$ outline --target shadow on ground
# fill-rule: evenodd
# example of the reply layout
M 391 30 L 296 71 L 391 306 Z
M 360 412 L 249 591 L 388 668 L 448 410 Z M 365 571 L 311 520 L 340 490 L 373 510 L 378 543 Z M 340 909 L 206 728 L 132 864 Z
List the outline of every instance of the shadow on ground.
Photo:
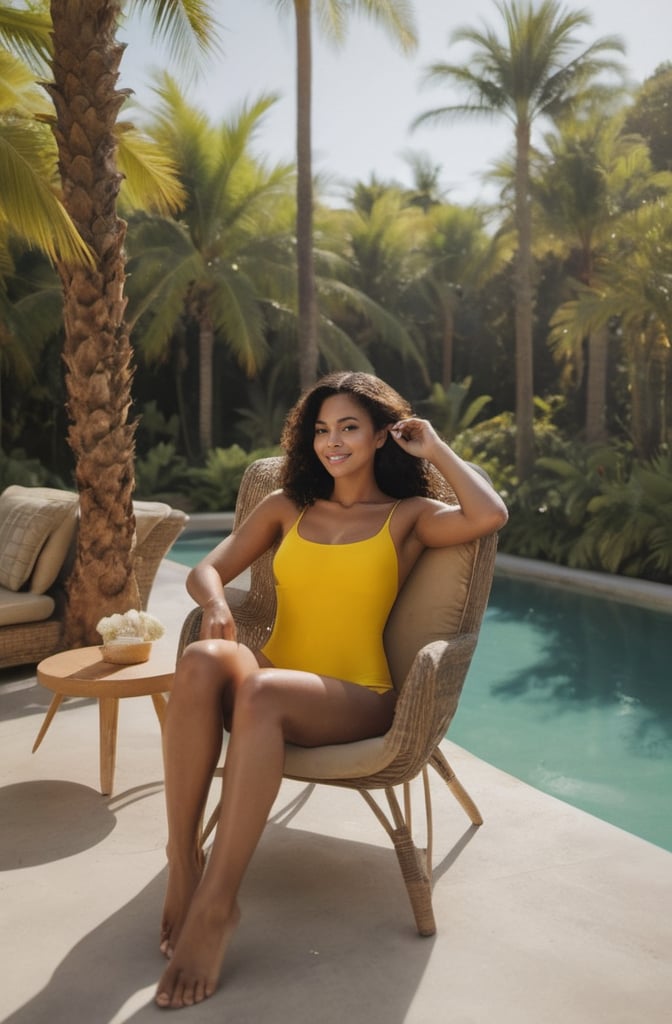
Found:
M 230 950 L 219 990 L 211 1000 L 187 1012 L 189 1021 L 243 1024 L 270 1021 L 281 1024 L 310 1019 L 326 1024 L 363 1020 L 365 1007 L 376 1007 L 372 1019 L 401 1024 L 430 958 L 435 940 L 418 938 L 394 853 L 390 849 L 318 835 L 270 823 L 245 882 L 242 898 L 243 921 Z M 158 923 L 166 879 L 162 870 L 138 894 L 68 951 L 42 991 L 5 1020 L 5 1024 L 42 1024 L 71 1017 L 92 1024 L 156 1021 L 161 1012 L 152 1003 L 154 988 L 165 963 L 158 951 Z

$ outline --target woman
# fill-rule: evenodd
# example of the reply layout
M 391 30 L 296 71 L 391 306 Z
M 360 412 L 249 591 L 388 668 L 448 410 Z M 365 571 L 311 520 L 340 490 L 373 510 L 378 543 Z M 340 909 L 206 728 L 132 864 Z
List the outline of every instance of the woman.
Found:
M 286 455 L 282 488 L 263 499 L 237 531 L 215 548 L 188 576 L 187 590 L 203 610 L 201 639 L 188 647 L 178 664 L 164 728 L 169 874 L 160 947 L 170 961 L 155 994 L 158 1006 L 177 1008 L 200 1002 L 215 992 L 228 943 L 240 917 L 236 895 L 281 784 L 285 742 L 307 746 L 351 742 L 384 734 L 391 725 L 396 699 L 383 649 L 382 630 L 397 593 L 424 548 L 464 543 L 499 529 L 508 519 L 504 503 L 480 474 L 463 462 L 390 386 L 369 374 L 346 372 L 325 376 L 290 412 L 282 437 Z M 224 586 L 277 541 L 281 541 L 273 563 L 279 605 L 273 630 L 262 650 L 255 652 L 236 642 L 234 619 L 225 599 Z M 226 726 L 229 730 L 219 821 L 206 867 L 198 842 L 198 829 Z M 432 496 L 430 464 L 449 482 L 460 504 L 449 506 Z

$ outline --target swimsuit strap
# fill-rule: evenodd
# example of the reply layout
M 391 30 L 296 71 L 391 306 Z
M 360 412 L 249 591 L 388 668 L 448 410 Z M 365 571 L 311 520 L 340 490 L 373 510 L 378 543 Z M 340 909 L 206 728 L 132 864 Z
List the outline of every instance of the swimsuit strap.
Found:
M 393 514 L 397 507 L 401 503 L 402 499 L 397 499 L 392 508 L 383 525 L 383 526 L 387 526 L 390 522 Z
M 366 540 L 371 540 L 378 536 L 387 527 L 388 527 L 394 512 L 403 499 L 397 499 L 379 530 L 370 538 L 366 538 Z M 307 505 L 301 510 L 299 515 L 292 525 L 289 532 L 294 531 L 300 539 L 302 539 L 298 531 L 300 524 L 305 514 L 311 506 Z

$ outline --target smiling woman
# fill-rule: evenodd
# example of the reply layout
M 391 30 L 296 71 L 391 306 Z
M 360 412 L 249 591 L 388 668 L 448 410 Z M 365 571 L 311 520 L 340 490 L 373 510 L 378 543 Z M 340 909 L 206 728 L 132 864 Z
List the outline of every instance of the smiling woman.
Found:
M 155 994 L 158 1006 L 178 1008 L 206 999 L 215 992 L 229 941 L 239 922 L 238 890 L 282 781 L 286 743 L 308 748 L 350 743 L 386 735 L 393 721 L 397 697 L 384 647 L 384 626 L 401 585 L 426 548 L 442 548 L 489 536 L 507 520 L 506 506 L 491 485 L 441 439 L 429 421 L 415 417 L 406 401 L 382 380 L 366 373 L 345 372 L 328 375 L 302 396 L 289 414 L 281 437 L 285 453 L 276 487 L 255 504 L 237 528 L 187 575 L 187 590 L 200 607 L 198 634 L 178 658 L 163 731 L 169 870 L 159 946 L 170 961 Z M 277 609 L 271 632 L 247 645 L 242 641 L 225 586 L 278 544 L 272 560 Z M 220 753 L 224 727 L 230 732 L 212 848 L 204 865 L 198 837 L 212 773 Z M 434 497 L 443 492 L 453 495 L 447 502 Z

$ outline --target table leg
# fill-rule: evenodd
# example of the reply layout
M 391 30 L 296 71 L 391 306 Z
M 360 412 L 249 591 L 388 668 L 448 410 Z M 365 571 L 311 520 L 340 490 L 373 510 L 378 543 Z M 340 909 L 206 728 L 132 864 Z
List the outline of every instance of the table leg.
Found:
M 167 702 L 165 695 L 161 693 L 157 693 L 155 694 L 151 694 L 151 696 L 159 723 L 162 730 L 164 725 Z
M 55 694 L 52 700 L 32 748 L 33 753 L 38 749 L 48 729 L 50 724 L 64 697 L 64 694 Z
M 111 794 L 113 789 L 116 757 L 116 747 L 119 704 L 119 699 L 111 697 L 99 697 L 100 773 L 101 792 L 105 795 Z

